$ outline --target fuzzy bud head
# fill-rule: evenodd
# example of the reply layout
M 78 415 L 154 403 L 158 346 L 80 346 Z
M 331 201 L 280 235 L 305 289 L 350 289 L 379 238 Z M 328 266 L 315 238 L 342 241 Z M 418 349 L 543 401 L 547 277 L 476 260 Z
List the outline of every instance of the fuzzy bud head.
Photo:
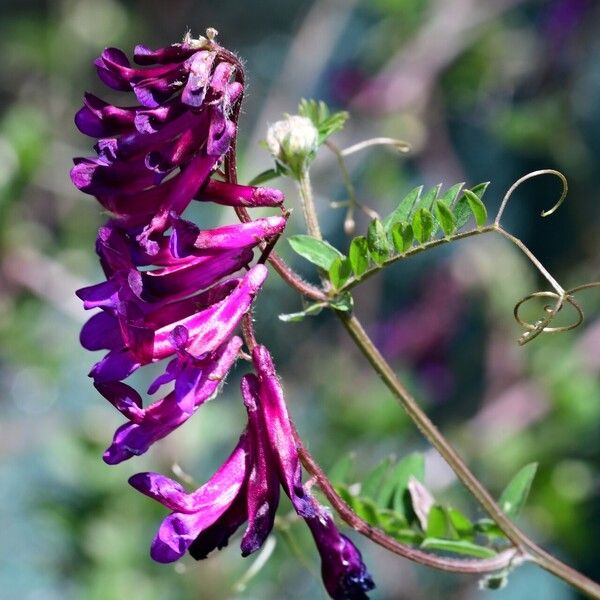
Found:
M 267 135 L 267 145 L 269 150 L 278 162 L 289 168 L 294 175 L 299 175 L 314 155 L 318 146 L 318 131 L 309 118 L 297 115 L 288 115 L 285 119 L 278 121 L 270 126 Z

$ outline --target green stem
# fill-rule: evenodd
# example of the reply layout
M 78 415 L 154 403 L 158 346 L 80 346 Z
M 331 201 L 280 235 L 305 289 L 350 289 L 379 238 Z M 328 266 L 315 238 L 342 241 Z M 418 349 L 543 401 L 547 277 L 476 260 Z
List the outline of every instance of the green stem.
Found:
M 304 216 L 309 234 L 315 238 L 322 239 L 322 235 L 320 229 L 315 206 L 309 172 L 307 168 L 303 170 L 303 171 L 298 181 L 300 195 Z

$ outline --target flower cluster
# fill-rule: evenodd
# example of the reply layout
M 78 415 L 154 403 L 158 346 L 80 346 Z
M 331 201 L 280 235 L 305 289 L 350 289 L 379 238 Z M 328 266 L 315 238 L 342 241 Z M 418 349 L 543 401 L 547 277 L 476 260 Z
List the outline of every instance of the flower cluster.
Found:
M 87 349 L 108 351 L 89 373 L 97 389 L 126 419 L 103 456 L 106 463 L 115 464 L 141 454 L 192 416 L 202 404 L 214 397 L 240 353 L 243 341 L 234 333 L 268 275 L 264 264 L 252 264 L 255 247 L 283 232 L 286 217 L 274 216 L 203 230 L 181 216 L 194 199 L 235 207 L 282 206 L 283 195 L 275 189 L 239 185 L 222 177 L 224 160 L 233 147 L 243 89 L 239 62 L 210 37 L 194 40 L 187 36 L 182 43 L 155 50 L 136 46 L 133 67 L 123 52 L 109 47 L 95 62 L 100 79 L 112 89 L 134 92 L 138 106 L 117 107 L 87 93 L 74 121 L 82 132 L 97 139 L 95 157 L 76 158 L 70 177 L 79 189 L 94 196 L 112 216 L 98 233 L 96 248 L 106 280 L 78 291 L 86 309 L 99 309 L 82 328 L 81 343 Z M 263 346 L 252 349 L 256 375 L 246 375 L 241 385 L 249 423 L 231 456 L 206 484 L 190 495 L 178 484 L 156 473 L 134 475 L 129 483 L 174 511 L 163 523 L 152 546 L 152 557 L 161 563 L 176 560 L 188 550 L 196 558 L 204 558 L 213 548 L 221 548 L 242 523 L 249 522 L 241 544 L 243 556 L 258 550 L 272 529 L 281 485 L 301 517 L 308 523 L 322 557 L 324 583 L 332 598 L 364 598 L 373 585 L 356 547 L 337 530 L 330 516 L 303 487 L 301 468 L 282 394 L 270 356 Z M 149 396 L 166 386 L 171 390 L 145 406 L 139 392 L 124 382 L 136 369 L 168 358 L 164 372 L 149 386 Z

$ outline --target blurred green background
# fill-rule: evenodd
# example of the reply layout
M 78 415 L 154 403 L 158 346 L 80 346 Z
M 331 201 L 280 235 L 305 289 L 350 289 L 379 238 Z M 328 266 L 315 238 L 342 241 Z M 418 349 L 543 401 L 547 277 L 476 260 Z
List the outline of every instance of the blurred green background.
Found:
M 379 149 L 353 157 L 349 162 L 360 199 L 385 215 L 412 186 L 493 181 L 485 198 L 491 213 L 512 181 L 531 170 L 557 167 L 567 175 L 571 190 L 566 204 L 548 220 L 539 219 L 539 211 L 553 204 L 559 185 L 550 178 L 532 181 L 517 192 L 505 214 L 505 226 L 524 239 L 566 288 L 598 277 L 600 209 L 597 200 L 600 158 L 600 8 L 595 0 L 265 0 L 261 1 L 155 0 L 0 0 L 0 391 L 0 598 L 10 600 L 101 599 L 323 599 L 316 553 L 301 523 L 278 528 L 275 551 L 261 572 L 245 586 L 239 584 L 254 559 L 241 560 L 236 537 L 226 550 L 199 564 L 187 558 L 174 565 L 155 565 L 148 556 L 149 543 L 166 510 L 130 489 L 126 477 L 144 469 L 168 473 L 175 463 L 201 484 L 231 449 L 244 423 L 235 373 L 219 398 L 145 456 L 110 468 L 100 458 L 121 418 L 94 391 L 86 374 L 95 357 L 78 347 L 78 330 L 86 317 L 72 291 L 101 277 L 92 246 L 102 217 L 96 202 L 73 189 L 68 176 L 71 157 L 91 153 L 91 142 L 75 130 L 72 119 L 85 89 L 111 98 L 96 80 L 92 60 L 109 44 L 131 51 L 136 42 L 158 47 L 179 40 L 189 27 L 197 35 L 209 25 L 220 30 L 220 41 L 244 58 L 249 82 L 240 135 L 241 180 L 246 181 L 271 164 L 267 153 L 258 146 L 268 124 L 295 110 L 300 97 L 316 97 L 352 112 L 350 123 L 336 140 L 341 146 L 380 134 L 407 139 L 414 148 L 408 159 Z M 521 331 L 511 318 L 514 302 L 545 285 L 521 256 L 501 239 L 483 237 L 417 256 L 372 279 L 356 292 L 357 312 L 392 364 L 489 489 L 497 494 L 518 468 L 531 460 L 541 463 L 521 524 L 535 539 L 574 566 L 599 580 L 600 522 L 600 298 L 593 290 L 580 296 L 588 317 L 582 328 L 559 336 L 543 336 L 521 349 L 516 342 Z M 482 515 L 437 455 L 429 448 L 329 314 L 291 325 L 278 322 L 277 314 L 299 310 L 300 301 L 273 275 L 257 305 L 258 334 L 275 356 L 293 416 L 310 449 L 327 470 L 346 452 L 354 452 L 358 479 L 389 453 L 427 452 L 427 487 L 474 517 Z M 564 584 L 531 566 L 518 569 L 503 592 L 481 592 L 476 578 L 443 574 L 413 565 L 363 540 L 357 540 L 378 586 L 373 599 L 572 599 L 578 596 Z M 345 193 L 333 158 L 323 151 L 313 172 L 325 235 L 346 250 L 342 211 L 328 207 Z M 202 223 L 232 221 L 231 213 L 207 213 L 195 208 L 192 216 Z M 294 211 L 289 232 L 301 232 L 300 210 Z M 291 208 L 297 205 L 294 189 L 282 181 Z M 284 240 L 281 253 L 294 261 Z M 361 234 L 367 218 L 356 225 Z

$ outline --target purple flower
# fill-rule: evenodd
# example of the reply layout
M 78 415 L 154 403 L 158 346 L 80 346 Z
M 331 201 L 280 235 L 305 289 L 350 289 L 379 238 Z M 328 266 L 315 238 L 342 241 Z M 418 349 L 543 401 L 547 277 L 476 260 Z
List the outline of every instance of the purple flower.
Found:
M 244 522 L 248 522 L 241 544 L 242 554 L 247 555 L 259 549 L 272 529 L 279 498 L 280 484 L 290 498 L 297 512 L 308 524 L 321 557 L 323 581 L 330 596 L 337 600 L 362 600 L 374 585 L 359 552 L 348 538 L 340 534 L 327 510 L 318 504 L 303 485 L 300 462 L 282 392 L 268 351 L 261 345 L 252 352 L 257 375 L 249 374 L 242 379 L 242 393 L 248 414 L 248 425 L 234 453 L 243 447 L 247 460 L 236 471 L 235 487 L 230 484 L 230 457 L 208 482 L 191 494 L 185 493 L 179 484 L 158 474 L 150 473 L 135 475 L 130 479 L 131 485 L 173 511 L 162 523 L 152 545 L 151 555 L 160 562 L 170 562 L 179 558 L 188 550 L 196 558 L 204 558 L 211 550 L 225 546 L 229 538 Z M 205 497 L 207 490 L 211 490 L 211 507 L 194 499 Z
M 239 337 L 235 336 L 214 352 L 210 353 L 199 359 L 186 354 L 169 363 L 167 370 L 151 387 L 149 392 L 155 392 L 161 385 L 175 381 L 175 388 L 163 398 L 143 409 L 140 395 L 132 388 L 121 382 L 97 383 L 96 387 L 104 397 L 112 403 L 130 422 L 123 425 L 116 431 L 113 442 L 104 454 L 104 461 L 108 464 L 115 464 L 144 453 L 155 442 L 165 437 L 190 418 L 200 406 L 214 397 L 218 392 L 228 372 L 237 358 L 242 342 Z
M 158 251 L 157 239 L 195 198 L 231 206 L 276 206 L 282 203 L 283 195 L 277 190 L 238 185 L 211 179 L 236 134 L 235 108 L 244 93 L 238 78 L 237 65 L 229 61 L 215 43 L 185 38 L 184 42 L 154 51 L 142 46 L 135 48 L 134 59 L 141 66 L 131 65 L 125 54 L 116 48 L 107 48 L 95 62 L 99 77 L 107 85 L 116 90 L 134 92 L 140 105 L 129 107 L 113 106 L 90 94 L 84 96 L 84 105 L 75 117 L 75 123 L 82 132 L 98 139 L 95 157 L 77 158 L 71 173 L 72 181 L 79 189 L 96 197 L 103 207 L 112 213 L 122 227 L 133 233 L 151 255 Z

